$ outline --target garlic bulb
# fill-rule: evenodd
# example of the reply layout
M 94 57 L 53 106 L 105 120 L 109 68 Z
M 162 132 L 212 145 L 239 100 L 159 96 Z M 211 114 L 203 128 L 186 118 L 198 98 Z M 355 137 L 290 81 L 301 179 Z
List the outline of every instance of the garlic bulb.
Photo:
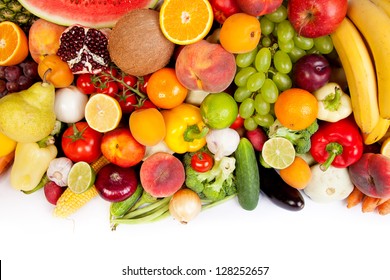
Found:
M 69 158 L 65 157 L 58 157 L 60 158 L 56 158 L 51 161 L 48 168 L 47 173 L 48 178 L 55 183 L 60 186 L 67 186 L 68 175 L 70 170 L 73 165 L 73 163 Z

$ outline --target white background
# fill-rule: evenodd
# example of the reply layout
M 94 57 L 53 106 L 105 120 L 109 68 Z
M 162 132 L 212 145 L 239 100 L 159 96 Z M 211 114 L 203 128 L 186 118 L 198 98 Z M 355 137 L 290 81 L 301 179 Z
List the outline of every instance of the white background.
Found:
M 291 212 L 273 205 L 263 194 L 255 211 L 242 210 L 235 199 L 204 212 L 187 225 L 182 225 L 171 218 L 152 224 L 136 225 L 121 225 L 112 233 L 109 224 L 109 204 L 98 197 L 85 206 L 69 219 L 60 219 L 52 216 L 53 206 L 46 201 L 42 190 L 30 195 L 26 195 L 9 187 L 9 172 L 0 177 L 0 242 L 1 278 L 6 280 L 53 279 L 59 280 L 66 279 L 214 279 L 219 278 L 230 279 L 371 279 L 389 277 L 390 229 L 390 216 L 381 216 L 375 213 L 361 213 L 360 206 L 350 209 L 346 208 L 345 202 L 338 202 L 327 204 L 314 203 L 306 197 L 306 207 L 300 212 Z M 153 268 L 202 268 L 212 272 L 205 276 L 176 276 L 122 276 L 122 270 L 128 266 L 134 268 L 142 267 Z M 215 276 L 216 268 L 223 266 L 270 266 L 267 276 Z

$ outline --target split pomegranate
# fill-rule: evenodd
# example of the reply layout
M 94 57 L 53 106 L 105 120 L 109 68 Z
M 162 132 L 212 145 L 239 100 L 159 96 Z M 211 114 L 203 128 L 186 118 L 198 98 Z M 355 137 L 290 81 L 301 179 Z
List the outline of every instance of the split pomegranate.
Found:
M 62 60 L 67 62 L 70 68 L 74 74 L 79 74 L 86 73 L 97 74 L 107 67 L 110 60 L 108 49 L 108 40 L 107 36 L 103 31 L 92 28 L 88 28 L 80 25 L 74 25 L 67 28 L 62 34 L 60 38 L 60 46 L 57 55 L 61 57 Z

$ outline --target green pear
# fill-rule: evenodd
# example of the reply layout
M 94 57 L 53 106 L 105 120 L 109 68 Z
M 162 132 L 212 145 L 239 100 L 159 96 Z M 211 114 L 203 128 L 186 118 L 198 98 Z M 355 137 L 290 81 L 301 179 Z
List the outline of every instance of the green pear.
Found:
M 37 82 L 27 89 L 19 92 L 9 94 L 0 99 L 0 132 L 17 142 L 37 142 L 50 134 L 54 128 L 56 120 L 56 116 L 54 110 L 55 88 L 52 84 L 44 82 Z

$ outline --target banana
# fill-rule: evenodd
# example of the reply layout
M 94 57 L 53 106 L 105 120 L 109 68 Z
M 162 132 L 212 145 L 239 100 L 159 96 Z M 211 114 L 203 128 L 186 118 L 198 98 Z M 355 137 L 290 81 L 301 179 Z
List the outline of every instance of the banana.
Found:
M 377 87 L 375 70 L 368 50 L 358 30 L 348 18 L 344 18 L 339 27 L 330 35 L 333 41 L 334 46 L 337 52 L 345 73 L 348 84 L 352 105 L 355 120 L 362 133 L 369 133 L 373 131 L 379 120 L 379 113 L 377 95 Z
M 377 79 L 378 95 L 378 100 L 380 116 L 385 119 L 390 119 L 390 31 L 390 18 L 384 11 L 369 0 L 349 0 L 348 7 L 347 16 L 355 25 L 361 33 L 370 49 L 374 59 Z
M 364 133 L 362 134 L 363 140 L 366 145 L 369 145 L 377 142 L 383 138 L 387 132 L 390 126 L 390 120 L 386 119 L 380 117 L 378 122 L 372 131 L 368 133 Z
M 390 17 L 390 0 L 369 0 L 379 7 Z

